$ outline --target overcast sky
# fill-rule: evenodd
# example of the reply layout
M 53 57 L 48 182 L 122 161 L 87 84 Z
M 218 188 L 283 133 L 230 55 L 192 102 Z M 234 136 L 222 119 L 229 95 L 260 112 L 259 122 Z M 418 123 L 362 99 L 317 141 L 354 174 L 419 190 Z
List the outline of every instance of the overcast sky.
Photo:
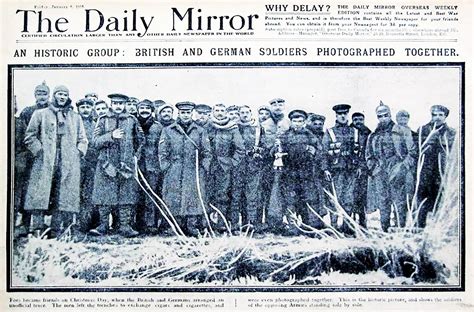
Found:
M 158 67 L 114 68 L 14 69 L 14 93 L 17 97 L 19 111 L 34 103 L 34 87 L 45 79 L 52 92 L 55 85 L 64 84 L 70 89 L 70 97 L 75 102 L 89 92 L 97 92 L 100 98 L 108 101 L 107 93 L 122 93 L 142 99 L 162 99 L 171 104 L 181 101 L 188 100 L 197 103 L 236 105 L 246 104 L 255 109 L 273 98 L 280 97 L 286 99 L 288 111 L 299 108 L 327 116 L 326 126 L 332 126 L 334 122 L 334 114 L 331 108 L 338 103 L 347 103 L 353 106 L 351 112 L 362 111 L 366 116 L 366 123 L 372 130 L 376 125 L 375 109 L 381 100 L 391 107 L 393 117 L 399 109 L 405 109 L 411 113 L 410 127 L 417 128 L 430 120 L 429 108 L 435 104 L 442 104 L 452 110 L 447 122 L 455 128 L 459 128 L 460 88 L 460 69 L 455 67 L 342 67 L 201 67 Z

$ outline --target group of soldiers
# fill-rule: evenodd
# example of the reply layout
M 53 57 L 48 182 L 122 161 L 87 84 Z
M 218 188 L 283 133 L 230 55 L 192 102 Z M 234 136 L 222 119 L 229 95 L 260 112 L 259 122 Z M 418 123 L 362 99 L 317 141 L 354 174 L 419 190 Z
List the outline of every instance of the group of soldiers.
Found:
M 296 234 L 301 224 L 317 229 L 332 226 L 351 236 L 352 229 L 348 221 L 351 217 L 363 227 L 367 226 L 367 214 L 378 209 L 380 213 L 380 228 L 386 232 L 391 227 L 405 227 L 410 205 L 416 206 L 416 226 L 425 228 L 429 212 L 435 208 L 446 163 L 456 132 L 445 123 L 450 111 L 443 105 L 434 105 L 431 109 L 431 121 L 415 132 L 408 127 L 409 114 L 406 110 L 398 112 L 394 123 L 390 108 L 380 102 L 375 111 L 379 123 L 373 132 L 365 126 L 365 115 L 359 112 L 353 113 L 349 122 L 350 104 L 338 104 L 333 107 L 336 117 L 335 125 L 324 131 L 325 116 L 296 109 L 286 114 L 286 101 L 278 98 L 258 108 L 256 119 L 250 106 L 207 105 L 184 102 L 171 105 L 161 100 L 141 100 L 118 93 L 108 95 L 109 103 L 99 99 L 94 92 L 75 102 L 75 111 L 66 86 L 56 86 L 52 93 L 44 81 L 34 89 L 36 103 L 24 109 L 15 120 L 15 173 L 14 180 L 16 228 L 19 232 L 40 233 L 46 229 L 45 216 L 51 216 L 50 237 L 54 237 L 71 228 L 78 232 L 104 235 L 115 232 L 126 237 L 167 233 L 178 228 L 186 235 L 195 236 L 207 229 L 219 232 L 229 230 L 236 234 L 247 226 L 260 233 Z

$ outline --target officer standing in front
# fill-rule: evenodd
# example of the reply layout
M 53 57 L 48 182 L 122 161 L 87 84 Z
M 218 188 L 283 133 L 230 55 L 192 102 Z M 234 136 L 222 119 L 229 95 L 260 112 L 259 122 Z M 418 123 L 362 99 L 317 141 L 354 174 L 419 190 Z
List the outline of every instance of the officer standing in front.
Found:
M 351 106 L 347 104 L 337 104 L 333 108 L 336 114 L 336 123 L 334 127 L 328 129 L 323 138 L 323 147 L 322 168 L 324 172 L 326 183 L 326 190 L 332 193 L 334 187 L 338 203 L 344 210 L 348 216 L 352 215 L 355 199 L 354 192 L 357 178 L 361 176 L 364 163 L 361 146 L 363 140 L 357 128 L 349 127 L 349 118 L 348 116 Z M 340 230 L 348 234 L 353 234 L 345 219 Z M 337 227 L 337 215 L 331 213 L 331 220 L 332 226 Z M 335 204 L 331 199 L 332 210 L 336 210 Z

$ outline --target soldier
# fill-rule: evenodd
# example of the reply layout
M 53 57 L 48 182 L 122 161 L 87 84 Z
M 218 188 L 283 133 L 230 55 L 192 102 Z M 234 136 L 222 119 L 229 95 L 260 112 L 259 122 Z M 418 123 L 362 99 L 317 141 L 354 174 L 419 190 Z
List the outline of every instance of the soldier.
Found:
M 165 101 L 164 101 L 160 99 L 153 101 L 154 112 L 153 115 L 156 121 L 157 120 L 158 122 L 158 118 L 157 114 L 158 108 L 164 104 L 166 104 Z
M 133 237 L 139 234 L 131 227 L 133 207 L 138 203 L 138 185 L 133 177 L 135 164 L 134 157 L 138 158 L 143 141 L 143 132 L 136 118 L 126 112 L 125 107 L 128 97 L 121 94 L 110 94 L 111 103 L 109 112 L 98 120 L 94 135 L 93 143 L 99 154 L 94 180 L 93 201 L 98 207 L 100 218 L 100 225 L 91 233 L 102 235 L 109 232 L 109 215 L 113 209 L 117 210 L 119 217 L 119 234 L 126 237 Z
M 281 144 L 280 150 L 274 149 L 274 152 L 284 155 L 281 184 L 283 197 L 283 211 L 275 215 L 269 214 L 269 223 L 278 229 L 281 225 L 281 219 L 282 215 L 286 215 L 288 211 L 294 212 L 301 217 L 305 223 L 318 228 L 322 228 L 322 223 L 307 207 L 308 203 L 314 209 L 319 210 L 314 201 L 313 190 L 314 185 L 313 164 L 317 155 L 321 149 L 320 144 L 312 132 L 304 127 L 307 117 L 307 113 L 302 110 L 292 110 L 288 116 L 291 123 L 290 129 L 284 132 L 280 138 Z M 290 227 L 287 234 L 295 234 L 297 230 L 296 227 Z M 324 215 L 322 211 L 317 212 Z
M 258 108 L 258 117 L 259 123 L 262 123 L 271 118 L 271 109 L 270 107 L 266 105 L 263 105 Z
M 290 121 L 285 117 L 285 113 L 286 101 L 280 98 L 276 98 L 269 101 L 271 109 L 271 117 L 273 118 L 267 120 L 262 123 L 262 125 L 266 131 L 267 134 L 272 134 L 275 136 L 279 136 L 290 128 Z
M 68 87 L 62 86 L 56 86 L 53 92 L 53 99 L 49 107 L 36 110 L 33 115 L 27 128 L 24 142 L 34 157 L 25 202 L 25 210 L 30 211 L 32 215 L 31 231 L 42 230 L 44 225 L 44 214 L 48 212 L 52 214 L 51 225 L 52 236 L 60 234 L 69 226 L 75 223 L 76 216 L 80 210 L 80 170 L 81 158 L 86 154 L 88 142 L 81 117 L 72 110 Z
M 197 104 L 194 110 L 195 114 L 195 123 L 200 126 L 204 128 L 206 131 L 211 127 L 210 116 L 212 109 L 211 107 L 205 104 Z
M 109 110 L 107 103 L 101 100 L 98 100 L 98 101 L 94 103 L 94 119 L 96 120 L 101 117 L 105 115 L 106 115 Z
M 416 146 L 418 145 L 418 136 L 417 132 L 412 130 L 408 125 L 409 120 L 410 118 L 410 114 L 405 110 L 401 110 L 397 113 L 396 117 L 396 121 L 398 125 L 409 128 L 411 132 Z
M 357 179 L 355 187 L 355 201 L 353 211 L 353 217 L 354 219 L 358 218 L 358 221 L 361 226 L 365 228 L 367 227 L 367 222 L 366 218 L 367 212 L 367 192 L 368 174 L 366 166 L 361 163 L 361 175 Z M 361 155 L 365 155 L 365 150 L 367 139 L 371 132 L 369 128 L 365 126 L 365 115 L 360 112 L 354 112 L 352 115 L 352 121 L 351 126 L 357 129 L 359 133 L 361 140 Z
M 162 178 L 160 170 L 158 152 L 159 141 L 163 127 L 159 122 L 155 121 L 152 115 L 154 108 L 153 103 L 146 99 L 138 103 L 137 107 L 138 113 L 138 121 L 144 133 L 144 146 L 139 161 L 139 167 L 148 183 L 154 192 L 161 196 L 161 184 Z M 139 232 L 152 235 L 157 234 L 159 226 L 161 223 L 161 217 L 158 209 L 149 197 L 141 191 L 139 203 L 137 207 L 136 220 L 136 227 Z
M 418 129 L 419 142 L 420 157 L 424 156 L 423 167 L 416 169 L 420 171 L 420 181 L 417 196 L 419 213 L 418 211 L 417 227 L 425 228 L 428 214 L 436 209 L 436 199 L 443 188 L 441 184 L 443 174 L 446 172 L 447 159 L 452 148 L 456 134 L 456 130 L 447 125 L 446 120 L 449 114 L 449 109 L 442 105 L 435 105 L 431 107 L 431 121 Z
M 197 236 L 202 229 L 203 221 L 202 217 L 206 208 L 205 195 L 205 177 L 210 165 L 210 148 L 208 136 L 205 130 L 192 121 L 192 114 L 195 104 L 191 102 L 180 102 L 175 105 L 178 110 L 178 116 L 176 122 L 164 129 L 160 137 L 159 152 L 160 164 L 164 173 L 163 192 L 165 202 L 170 209 L 172 214 L 177 220 L 180 226 L 187 235 L 193 236 Z
M 380 217 L 381 227 L 384 232 L 387 232 L 390 226 L 391 207 L 394 206 L 396 226 L 405 227 L 408 207 L 407 206 L 407 200 L 412 192 L 413 186 L 412 168 L 415 162 L 413 153 L 415 148 L 411 132 L 408 128 L 397 125 L 391 120 L 391 113 L 390 108 L 381 102 L 376 111 L 379 122 L 377 127 L 369 137 L 365 153 L 369 175 L 368 181 L 367 200 L 370 212 L 380 208 Z
M 26 165 L 32 163 L 34 159 L 31 154 L 23 143 L 25 133 L 23 130 L 23 133 L 18 132 L 19 137 L 18 138 L 20 144 L 15 148 L 20 147 L 20 151 L 22 148 L 24 152 L 20 154 L 23 156 L 22 162 L 24 163 L 25 167 L 20 176 L 16 176 L 15 181 L 22 179 L 22 187 L 15 191 L 15 193 L 18 199 L 22 198 L 20 210 L 22 215 L 23 224 L 29 229 L 31 219 L 30 212 L 26 210 L 25 211 L 23 206 L 27 188 L 26 182 L 30 176 L 31 166 Z M 25 132 L 30 121 L 33 114 L 36 110 L 48 107 L 49 104 L 50 90 L 45 81 L 41 84 L 36 86 L 34 91 L 35 101 L 35 105 L 26 107 L 20 114 L 16 124 L 24 125 Z
M 81 207 L 80 226 L 81 230 L 86 232 L 93 228 L 97 227 L 99 222 L 99 214 L 92 202 L 93 181 L 94 181 L 95 170 L 97 162 L 97 154 L 92 146 L 89 146 L 87 155 L 81 159 Z M 93 101 L 88 99 L 82 99 L 76 102 L 76 105 L 78 112 L 82 119 L 88 142 L 92 142 L 95 126 L 95 122 L 93 119 Z
M 29 106 L 24 109 L 20 114 L 20 119 L 25 123 L 23 124 L 28 125 L 34 112 L 36 110 L 48 107 L 49 103 L 50 90 L 45 81 L 43 81 L 42 84 L 35 87 L 34 94 L 36 102 L 35 105 Z
M 238 127 L 244 143 L 245 149 L 245 154 L 240 165 L 238 170 L 235 171 L 232 196 L 232 210 L 239 212 L 242 216 L 243 224 L 249 224 L 258 232 L 262 232 L 262 217 L 263 213 L 260 203 L 260 184 L 262 173 L 262 166 L 266 152 L 264 145 L 264 131 L 262 127 L 252 119 L 252 113 L 249 106 L 244 105 L 239 108 L 240 122 Z
M 261 124 L 265 131 L 268 142 L 273 142 L 272 147 L 277 145 L 277 150 L 279 150 L 281 146 L 280 136 L 290 128 L 290 121 L 285 115 L 286 101 L 280 98 L 276 98 L 269 101 L 271 112 L 271 118 L 264 121 Z M 282 214 L 276 221 L 272 220 L 278 213 L 274 213 L 284 210 L 283 203 L 284 199 L 282 197 L 282 187 L 280 183 L 282 172 L 282 159 L 279 155 L 278 159 L 272 159 L 272 170 L 265 170 L 264 179 L 267 180 L 271 180 L 271 194 L 268 203 L 267 211 L 268 211 L 268 225 L 272 227 L 272 223 L 276 222 L 281 225 Z M 272 157 L 276 154 L 272 153 Z
M 261 204 L 263 212 L 262 218 L 262 222 L 266 221 L 265 219 L 267 214 L 271 196 L 274 177 L 273 166 L 273 158 L 271 154 L 267 152 L 261 156 L 263 156 L 261 167 L 261 181 L 260 185 L 261 195 Z M 259 123 L 266 135 L 261 138 L 264 148 L 269 152 L 274 145 L 276 136 L 270 133 L 272 124 L 270 124 L 267 120 L 271 121 L 271 110 L 270 106 L 266 105 L 261 105 L 258 110 L 258 115 Z M 267 128 L 264 127 L 265 124 Z
M 213 109 L 212 126 L 208 132 L 210 142 L 212 158 L 208 177 L 209 185 L 209 202 L 221 210 L 227 219 L 235 227 L 237 226 L 239 217 L 236 211 L 231 210 L 231 202 L 232 196 L 231 187 L 233 183 L 233 172 L 238 169 L 244 155 L 245 149 L 242 137 L 236 124 L 227 116 L 224 104 L 216 104 Z M 218 225 L 221 231 L 223 228 L 223 224 L 221 221 Z
M 129 97 L 126 103 L 125 108 L 126 112 L 135 117 L 137 117 L 137 105 L 139 101 L 138 99 L 133 97 Z
M 170 104 L 164 103 L 155 110 L 155 117 L 160 124 L 164 127 L 166 127 L 174 123 L 175 121 L 173 118 L 174 109 Z
M 347 104 L 337 104 L 333 108 L 336 114 L 336 122 L 335 126 L 327 130 L 323 138 L 323 149 L 322 166 L 327 184 L 325 189 L 332 192 L 332 185 L 334 185 L 338 202 L 347 214 L 351 216 L 355 202 L 354 191 L 357 178 L 362 175 L 363 158 L 361 152 L 362 139 L 357 129 L 348 125 L 348 114 L 351 106 Z M 344 220 L 341 230 L 347 234 L 352 234 L 347 222 Z M 337 216 L 331 213 L 331 223 L 335 228 L 337 225 Z M 335 208 L 331 201 L 334 211 Z
M 27 182 L 29 177 L 26 173 L 30 173 L 28 169 L 31 163 L 31 155 L 23 142 L 27 126 L 24 122 L 24 120 L 19 117 L 15 116 L 15 158 L 14 162 L 15 166 L 14 177 L 14 202 L 15 224 L 15 235 L 18 236 L 27 234 L 28 230 L 27 226 L 28 226 L 29 219 L 23 208 L 26 191 Z M 15 95 L 14 106 L 15 114 L 17 111 L 17 104 L 16 97 Z
M 237 124 L 238 124 L 240 120 L 239 111 L 239 107 L 235 105 L 230 105 L 232 106 L 228 106 L 226 110 L 227 114 L 230 119 L 231 120 Z
M 308 113 L 308 118 L 306 124 L 306 128 L 310 130 L 313 134 L 317 136 L 321 142 L 324 135 L 324 128 L 325 118 L 324 116 L 312 113 Z

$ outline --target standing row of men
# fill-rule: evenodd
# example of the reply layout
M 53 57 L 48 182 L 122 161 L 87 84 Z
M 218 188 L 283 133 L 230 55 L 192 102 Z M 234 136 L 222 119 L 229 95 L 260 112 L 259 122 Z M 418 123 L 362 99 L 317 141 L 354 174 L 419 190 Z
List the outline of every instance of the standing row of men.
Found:
M 447 155 L 453 144 L 455 131 L 444 123 L 450 111 L 442 105 L 433 105 L 431 122 L 414 132 L 407 126 L 409 115 L 405 110 L 397 113 L 397 123 L 392 121 L 390 108 L 382 103 L 375 109 L 379 124 L 373 133 L 365 126 L 363 113 L 354 113 L 349 125 L 350 104 L 338 104 L 333 107 L 336 117 L 336 125 L 324 131 L 325 117 L 297 109 L 285 114 L 285 100 L 276 98 L 258 109 L 258 120 L 254 120 L 250 106 L 196 105 L 191 102 L 179 102 L 174 107 L 162 101 L 137 100 L 121 94 L 109 94 L 110 105 L 90 94 L 76 103 L 78 114 L 73 111 L 68 89 L 63 86 L 56 87 L 49 102 L 49 89 L 44 83 L 35 89 L 36 105 L 24 109 L 16 123 L 15 169 L 15 207 L 23 216 L 23 224 L 31 231 L 44 229 L 44 214 L 50 214 L 53 236 L 59 234 L 72 224 L 85 232 L 103 235 L 111 231 L 109 220 L 112 215 L 114 229 L 123 236 L 132 237 L 140 233 L 155 234 L 171 224 L 177 224 L 186 235 L 196 235 L 207 227 L 219 230 L 239 231 L 243 225 L 262 231 L 294 234 L 298 217 L 307 225 L 317 228 L 326 227 L 323 218 L 329 211 L 332 226 L 337 226 L 339 206 L 346 214 L 340 229 L 347 233 L 352 232 L 346 217 L 356 218 L 362 226 L 366 226 L 366 213 L 380 209 L 381 229 L 387 231 L 390 226 L 405 227 L 409 202 L 416 196 L 418 226 L 425 227 L 428 213 L 434 208 Z M 417 166 L 421 166 L 418 193 L 414 195 Z M 418 162 L 420 151 L 424 156 L 423 163 Z M 172 119 L 176 107 L 178 118 Z M 392 211 L 395 216 L 395 223 L 391 222 Z

